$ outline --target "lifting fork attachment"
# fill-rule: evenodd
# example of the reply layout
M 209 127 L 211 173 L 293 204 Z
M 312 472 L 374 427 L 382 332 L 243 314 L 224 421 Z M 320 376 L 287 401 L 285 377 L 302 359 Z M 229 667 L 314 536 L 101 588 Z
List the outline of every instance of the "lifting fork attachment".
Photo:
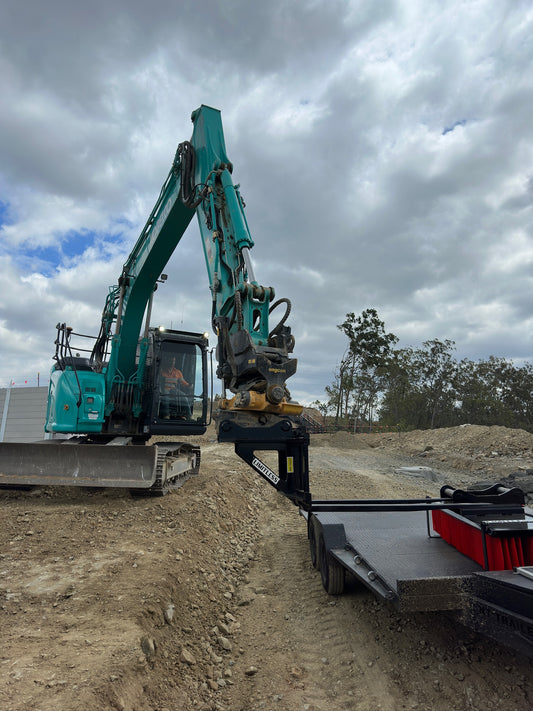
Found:
M 309 435 L 305 428 L 289 418 L 281 418 L 263 414 L 258 417 L 247 412 L 220 412 L 217 417 L 218 442 L 234 442 L 236 454 L 270 484 L 303 510 L 309 510 L 311 506 L 311 495 L 309 489 L 309 470 L 308 457 Z M 274 464 L 264 462 L 257 455 L 261 452 L 277 452 L 277 472 L 273 468 Z

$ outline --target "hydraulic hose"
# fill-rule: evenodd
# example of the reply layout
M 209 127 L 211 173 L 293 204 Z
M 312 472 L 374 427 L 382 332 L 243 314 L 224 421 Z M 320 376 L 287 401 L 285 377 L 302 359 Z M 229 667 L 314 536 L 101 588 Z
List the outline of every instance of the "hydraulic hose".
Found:
M 192 145 L 189 141 L 184 141 L 178 145 L 174 165 L 176 170 L 179 170 L 181 198 L 184 204 L 193 209 L 197 207 L 203 198 L 203 194 L 196 198 L 196 187 L 194 182 L 195 174 L 195 151 Z
M 275 328 L 273 328 L 268 337 L 271 338 L 279 333 L 282 327 L 286 322 L 289 316 L 291 311 L 292 305 L 289 299 L 285 297 L 283 297 L 274 302 L 271 306 L 269 310 L 270 315 L 277 307 L 283 303 L 287 304 L 286 305 L 286 310 L 282 318 L 279 322 Z

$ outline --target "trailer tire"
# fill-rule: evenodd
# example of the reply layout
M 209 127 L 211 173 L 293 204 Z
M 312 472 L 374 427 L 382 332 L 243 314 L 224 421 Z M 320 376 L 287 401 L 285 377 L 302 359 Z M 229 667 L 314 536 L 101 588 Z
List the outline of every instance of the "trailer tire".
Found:
M 345 580 L 345 570 L 343 566 L 328 552 L 324 542 L 323 536 L 321 535 L 319 545 L 319 557 L 321 578 L 323 586 L 327 593 L 331 595 L 339 595 L 344 592 Z
M 311 562 L 314 568 L 317 569 L 320 567 L 318 546 L 318 542 L 317 529 L 314 519 L 310 516 L 308 524 L 308 534 Z

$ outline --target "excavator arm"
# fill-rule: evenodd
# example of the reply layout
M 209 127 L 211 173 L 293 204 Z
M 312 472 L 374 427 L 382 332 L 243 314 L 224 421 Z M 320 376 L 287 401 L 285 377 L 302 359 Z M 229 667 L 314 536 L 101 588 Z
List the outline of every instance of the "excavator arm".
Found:
M 249 251 L 254 245 L 245 216 L 244 203 L 238 187 L 232 180 L 233 167 L 227 156 L 219 111 L 203 106 L 192 114 L 194 129 L 190 144 L 182 144 L 177 152 L 181 155 L 182 193 L 185 201 L 196 208 L 212 296 L 212 315 L 213 327 L 218 337 L 218 374 L 225 386 L 235 397 L 224 403 L 228 409 L 263 411 L 294 414 L 295 410 L 286 387 L 286 381 L 296 370 L 296 360 L 289 356 L 294 346 L 294 339 L 285 323 L 290 312 L 290 303 L 287 298 L 274 301 L 274 288 L 261 286 L 256 280 Z M 271 329 L 269 315 L 279 305 L 285 306 L 285 313 L 277 325 Z
M 286 381 L 296 370 L 297 361 L 290 356 L 294 347 L 294 338 L 286 323 L 291 307 L 288 299 L 275 300 L 274 288 L 259 285 L 255 277 L 250 252 L 254 245 L 244 211 L 244 203 L 238 187 L 232 180 L 233 167 L 227 156 L 219 111 L 203 106 L 192 114 L 194 129 L 190 144 L 181 144 L 179 148 L 182 198 L 196 209 L 212 296 L 212 323 L 218 339 L 217 349 L 218 375 L 224 383 L 224 395 L 216 415 L 218 440 L 234 443 L 236 453 L 269 483 L 300 506 L 308 507 L 310 501 L 308 471 L 308 434 L 297 422 L 295 417 L 301 413 L 303 407 L 291 401 Z M 270 316 L 278 306 L 285 306 L 285 312 L 276 325 L 271 327 Z M 258 452 L 277 452 L 277 461 L 266 463 L 258 457 Z M 228 389 L 233 396 L 225 397 Z

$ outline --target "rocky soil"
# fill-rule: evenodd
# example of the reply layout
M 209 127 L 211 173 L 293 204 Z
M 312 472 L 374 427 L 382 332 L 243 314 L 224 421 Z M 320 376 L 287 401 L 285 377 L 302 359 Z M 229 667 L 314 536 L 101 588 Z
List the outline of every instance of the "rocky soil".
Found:
M 132 498 L 127 492 L 61 488 L 0 492 L 2 519 L 0 534 L 0 707 L 6 711 L 77 711 L 272 710 L 297 711 L 429 709 L 522 710 L 533 708 L 533 662 L 462 627 L 442 613 L 399 614 L 353 583 L 342 597 L 328 597 L 310 563 L 305 522 L 295 507 L 266 485 L 234 455 L 231 446 L 215 444 L 212 436 L 203 438 L 201 473 L 165 498 Z M 468 427 L 394 435 L 315 435 L 310 450 L 312 490 L 317 497 L 405 497 L 437 494 L 442 482 L 462 487 L 481 481 L 500 481 L 514 473 L 514 481 L 529 482 L 533 461 L 533 434 L 496 427 Z

